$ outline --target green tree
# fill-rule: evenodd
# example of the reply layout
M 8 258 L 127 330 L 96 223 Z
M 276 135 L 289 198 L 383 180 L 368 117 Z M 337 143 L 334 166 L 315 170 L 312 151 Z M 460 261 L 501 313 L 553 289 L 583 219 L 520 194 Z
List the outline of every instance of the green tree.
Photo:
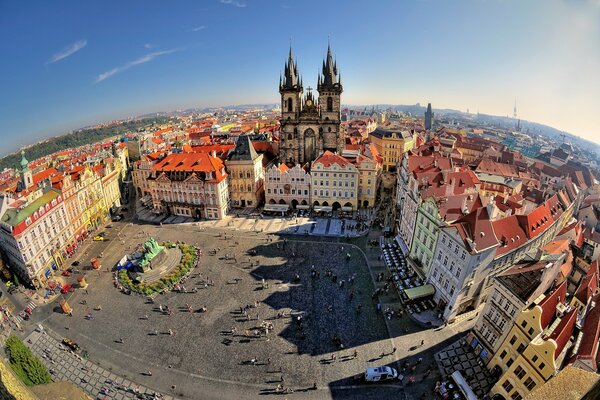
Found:
M 6 339 L 6 351 L 11 367 L 17 376 L 28 386 L 49 383 L 53 381 L 47 369 L 41 362 L 21 340 L 21 339 L 16 336 L 12 335 Z

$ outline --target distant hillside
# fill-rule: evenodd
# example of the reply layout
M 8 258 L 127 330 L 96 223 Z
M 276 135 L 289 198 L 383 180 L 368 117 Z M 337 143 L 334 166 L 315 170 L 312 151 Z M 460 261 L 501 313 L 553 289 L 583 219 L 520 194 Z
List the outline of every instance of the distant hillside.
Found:
M 103 127 L 82 129 L 68 134 L 51 138 L 31 146 L 26 149 L 26 156 L 28 160 L 34 160 L 38 158 L 43 157 L 58 151 L 97 142 L 113 136 L 139 130 L 141 128 L 163 124 L 169 122 L 170 118 L 163 116 L 146 118 L 118 123 Z M 8 167 L 17 167 L 20 160 L 20 152 L 16 152 L 0 159 L 0 172 Z

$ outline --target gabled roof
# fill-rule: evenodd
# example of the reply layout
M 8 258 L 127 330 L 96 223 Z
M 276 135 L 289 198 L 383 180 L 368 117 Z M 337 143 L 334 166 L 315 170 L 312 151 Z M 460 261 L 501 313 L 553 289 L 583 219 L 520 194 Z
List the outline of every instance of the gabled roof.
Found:
M 569 360 L 569 364 L 582 359 L 589 361 L 594 370 L 596 370 L 596 358 L 598 355 L 598 351 L 600 336 L 600 295 L 595 295 L 594 300 L 595 306 L 588 311 L 584 323 L 582 330 L 582 339 L 576 354 Z
M 234 161 L 252 161 L 259 157 L 252 144 L 248 135 L 240 135 L 237 140 L 235 149 L 231 152 L 229 156 L 229 160 Z
M 189 172 L 213 172 L 215 175 L 215 181 L 220 182 L 226 177 L 226 174 L 222 173 L 223 167 L 223 163 L 219 158 L 213 157 L 206 153 L 191 153 L 177 154 L 173 153 L 165 157 L 153 166 L 153 170 L 160 172 L 170 172 L 174 171 Z
M 578 288 L 574 295 L 581 303 L 585 305 L 588 303 L 588 299 L 593 295 L 598 286 L 598 260 L 591 263 L 585 277 L 582 279 Z
M 542 330 L 546 328 L 553 320 L 556 312 L 556 308 L 559 302 L 564 302 L 566 298 L 567 288 L 567 281 L 565 280 L 542 300 L 538 305 L 542 308 L 541 323 Z
M 519 223 L 526 234 L 528 238 L 533 238 L 544 231 L 551 226 L 554 220 L 546 203 L 543 203 L 527 215 L 519 215 L 517 216 Z
M 558 357 L 568 342 L 573 332 L 577 318 L 577 309 L 573 308 L 562 317 L 559 323 L 550 335 L 549 338 L 555 341 L 557 346 L 555 350 L 554 357 Z
M 488 211 L 486 207 L 481 207 L 466 215 L 457 220 L 453 225 L 456 229 L 468 248 L 474 251 L 481 251 L 498 245 L 498 240 L 495 235 Z
M 351 164 L 347 159 L 343 157 L 333 153 L 327 150 L 318 158 L 312 164 L 320 164 L 326 167 L 336 164 L 340 166 L 346 166 Z
M 508 253 L 526 243 L 528 239 L 525 233 L 519 224 L 516 216 L 512 215 L 507 217 L 495 220 L 492 223 L 496 236 L 499 240 L 500 244 L 496 251 L 496 256 Z

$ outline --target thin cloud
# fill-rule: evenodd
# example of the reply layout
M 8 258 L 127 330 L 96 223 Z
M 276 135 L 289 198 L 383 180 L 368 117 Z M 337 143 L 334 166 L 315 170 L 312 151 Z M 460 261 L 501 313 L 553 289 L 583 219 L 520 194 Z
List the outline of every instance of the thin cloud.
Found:
M 153 48 L 154 46 L 150 43 L 145 43 L 144 46 L 144 48 L 149 49 Z
M 191 29 L 192 32 L 196 32 L 206 29 L 206 26 L 202 25 Z
M 160 56 L 170 54 L 179 50 L 177 49 L 172 49 L 170 50 L 155 52 L 145 55 L 138 59 L 129 62 L 119 67 L 114 68 L 98 75 L 94 83 L 98 83 L 107 79 L 117 74 L 127 70 L 135 66 L 147 63 Z
M 72 44 L 66 47 L 52 56 L 48 62 L 49 63 L 54 63 L 66 58 L 74 54 L 85 47 L 87 44 L 87 40 L 83 39 Z
M 224 4 L 232 5 L 239 8 L 243 8 L 246 7 L 246 4 L 233 0 L 220 0 L 221 3 Z

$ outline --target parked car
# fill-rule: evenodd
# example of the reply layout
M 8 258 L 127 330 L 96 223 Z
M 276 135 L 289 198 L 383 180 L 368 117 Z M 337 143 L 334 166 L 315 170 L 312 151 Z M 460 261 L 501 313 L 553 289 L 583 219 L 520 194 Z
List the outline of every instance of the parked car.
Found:
M 65 284 L 61 289 L 61 293 L 64 294 L 65 294 L 70 290 L 72 289 L 72 285 L 70 284 Z
M 397 370 L 388 366 L 381 366 L 374 368 L 368 368 L 365 373 L 364 376 L 365 381 L 370 382 L 376 382 L 396 379 L 398 376 Z
M 74 266 L 78 266 L 80 265 L 80 261 L 75 261 L 70 265 Z
M 117 222 L 121 220 L 122 218 L 122 216 L 118 215 L 117 215 L 111 218 L 112 223 L 113 222 Z
M 94 241 L 103 241 L 107 240 L 102 236 L 98 235 L 94 237 L 93 240 Z
M 123 207 L 122 206 L 121 211 L 124 212 L 128 211 L 128 208 L 127 207 Z

